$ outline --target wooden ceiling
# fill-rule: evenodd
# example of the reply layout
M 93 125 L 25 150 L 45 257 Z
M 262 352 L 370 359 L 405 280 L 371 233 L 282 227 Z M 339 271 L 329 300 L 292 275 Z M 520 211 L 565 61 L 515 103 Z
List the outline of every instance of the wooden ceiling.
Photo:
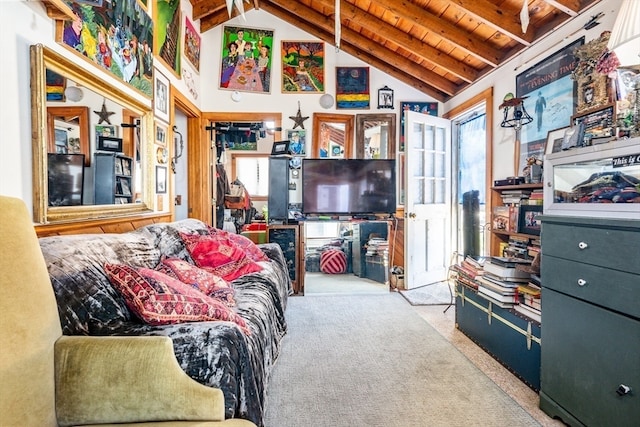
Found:
M 584 13 L 585 26 L 591 18 L 586 12 L 592 5 L 602 0 L 342 0 L 340 5 L 341 33 L 341 50 L 430 96 L 444 102 L 546 35 L 568 19 Z M 335 26 L 335 0 L 245 0 L 244 6 L 245 12 L 255 9 L 263 10 L 333 46 Z M 230 20 L 225 0 L 190 0 L 193 7 L 193 19 L 201 22 L 200 28 L 203 33 Z M 526 33 L 522 32 L 520 17 L 523 1 L 527 1 L 530 21 Z M 239 16 L 235 6 L 231 18 Z

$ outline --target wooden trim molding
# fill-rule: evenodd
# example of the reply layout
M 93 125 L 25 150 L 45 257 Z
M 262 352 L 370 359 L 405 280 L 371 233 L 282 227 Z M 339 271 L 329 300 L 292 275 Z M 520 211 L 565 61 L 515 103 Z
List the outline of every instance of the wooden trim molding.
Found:
M 82 234 L 125 233 L 152 224 L 172 221 L 172 216 L 167 212 L 163 213 L 133 215 L 125 217 L 67 223 L 61 223 L 42 225 L 37 224 L 34 226 L 38 237 L 42 237 L 59 235 Z

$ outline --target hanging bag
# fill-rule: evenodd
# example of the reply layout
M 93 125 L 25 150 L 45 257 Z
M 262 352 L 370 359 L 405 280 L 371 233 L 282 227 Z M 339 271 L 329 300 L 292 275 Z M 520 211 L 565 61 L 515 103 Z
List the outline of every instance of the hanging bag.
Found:
M 245 193 L 244 186 L 240 183 L 234 182 L 229 185 L 229 193 L 225 195 L 225 207 L 228 209 L 244 209 L 245 205 Z

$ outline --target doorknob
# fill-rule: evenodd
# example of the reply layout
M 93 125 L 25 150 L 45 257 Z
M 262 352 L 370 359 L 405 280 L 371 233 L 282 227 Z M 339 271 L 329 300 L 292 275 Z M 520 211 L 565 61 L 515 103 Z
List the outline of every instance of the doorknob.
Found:
M 416 214 L 414 213 L 409 213 L 409 218 L 416 218 Z

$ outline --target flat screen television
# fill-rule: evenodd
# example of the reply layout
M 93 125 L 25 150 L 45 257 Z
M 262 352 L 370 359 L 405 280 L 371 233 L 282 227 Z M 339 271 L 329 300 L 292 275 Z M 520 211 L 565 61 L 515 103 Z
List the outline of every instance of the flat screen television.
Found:
M 82 205 L 83 199 L 84 154 L 65 154 L 49 153 L 47 166 L 48 168 L 48 206 L 69 206 Z
M 396 210 L 396 176 L 395 159 L 308 159 L 304 158 L 302 164 L 302 210 L 304 215 L 348 215 L 352 216 L 376 214 L 393 214 Z

